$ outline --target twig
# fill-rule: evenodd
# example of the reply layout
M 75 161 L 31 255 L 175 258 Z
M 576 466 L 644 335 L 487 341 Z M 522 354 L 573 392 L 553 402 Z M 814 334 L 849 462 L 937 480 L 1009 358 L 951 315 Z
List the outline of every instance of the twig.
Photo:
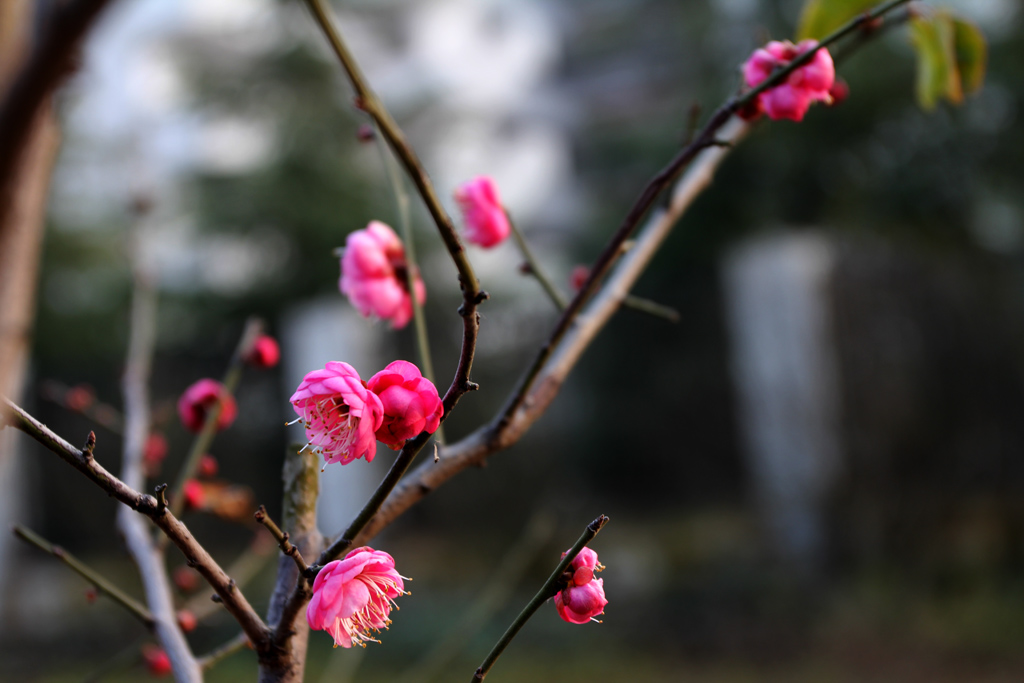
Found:
M 526 242 L 525 238 L 512 219 L 510 214 L 506 210 L 506 214 L 514 237 L 526 262 L 525 266 L 528 273 L 537 279 L 558 311 L 563 311 L 567 305 L 566 301 L 560 292 L 543 270 Z M 681 320 L 678 311 L 672 308 L 638 296 L 628 295 L 621 302 L 623 306 L 677 323 Z
M 522 404 L 538 375 L 562 338 L 572 326 L 575 319 L 612 264 L 621 255 L 621 246 L 629 237 L 660 194 L 686 166 L 690 164 L 700 152 L 710 147 L 721 147 L 721 142 L 729 139 L 718 136 L 718 132 L 734 115 L 763 92 L 781 83 L 794 71 L 812 60 L 818 49 L 834 43 L 910 0 L 890 0 L 874 10 L 860 15 L 775 72 L 756 87 L 739 96 L 732 97 L 715 112 L 695 139 L 681 150 L 646 186 L 591 268 L 588 278 L 564 311 L 547 341 L 538 352 L 532 364 L 520 380 L 495 424 L 497 429 L 503 428 Z
M 259 652 L 268 644 L 269 630 L 235 584 L 190 532 L 185 525 L 167 510 L 160 512 L 156 499 L 129 486 L 107 470 L 93 457 L 73 446 L 8 399 L 3 396 L 2 403 L 6 423 L 27 434 L 76 469 L 109 495 L 137 512 L 150 518 L 183 553 L 188 561 L 211 585 L 229 612 L 236 618 Z
M 198 658 L 199 665 L 204 671 L 211 668 L 221 661 L 249 645 L 250 641 L 245 633 L 241 632 L 230 640 L 206 654 Z
M 322 0 L 305 0 L 345 71 L 356 93 L 357 105 L 369 114 L 412 180 L 425 204 L 456 267 L 464 301 L 457 311 L 463 319 L 463 335 L 461 352 L 454 378 L 443 398 L 444 412 L 442 420 L 447 419 L 458 400 L 465 394 L 479 387 L 469 380 L 479 329 L 478 305 L 489 297 L 482 291 L 467 255 L 450 218 L 439 201 L 431 181 L 414 151 L 384 105 L 370 87 L 333 23 Z
M 129 596 L 97 572 L 83 563 L 60 546 L 53 544 L 22 525 L 13 525 L 12 530 L 14 535 L 26 542 L 55 557 L 92 584 L 100 594 L 105 594 L 126 609 L 142 622 L 146 627 L 152 629 L 155 621 L 151 612 L 143 605 L 133 598 Z
M 418 354 L 424 377 L 436 384 L 436 379 L 429 342 L 429 337 L 424 310 L 416 294 L 415 282 L 416 276 L 419 272 L 417 261 L 414 236 L 409 211 L 409 198 L 404 186 L 403 179 L 389 148 L 385 145 L 377 144 L 395 198 L 401 230 L 405 246 L 406 263 L 405 276 L 405 284 L 410 296 L 413 315 L 413 322 Z M 444 443 L 443 427 L 439 427 L 434 436 L 436 442 Z M 377 138 L 381 137 L 379 127 Z
M 587 526 L 582 535 L 560 561 L 553 572 L 537 593 L 517 617 L 495 645 L 474 674 L 472 681 L 478 683 L 484 679 L 500 656 L 525 624 L 540 607 L 557 592 L 557 587 L 564 579 L 563 574 L 582 549 L 591 541 L 609 520 L 607 516 L 601 515 Z
M 194 477 L 203 455 L 207 452 L 218 430 L 217 425 L 222 409 L 222 401 L 216 401 L 208 411 L 202 428 L 193 441 L 190 451 L 180 471 L 169 496 L 171 513 L 177 516 L 181 515 L 185 504 L 184 489 L 187 482 Z M 230 360 L 222 383 L 227 394 L 234 395 L 245 366 L 245 359 L 263 329 L 263 322 L 256 318 L 250 318 L 247 322 L 239 341 Z M 161 540 L 161 546 L 167 541 Z
M 529 272 L 541 285 L 556 308 L 560 311 L 564 310 L 566 306 L 566 300 L 543 271 L 523 235 L 512 218 L 509 212 L 505 211 L 514 238 L 526 262 Z
M 260 505 L 254 516 L 257 522 L 263 525 L 274 537 L 283 553 L 292 558 L 301 573 L 307 572 L 309 568 L 298 548 L 290 543 L 288 533 L 281 530 L 268 515 L 264 505 Z
M 655 302 L 649 299 L 632 295 L 626 295 L 622 301 L 622 305 L 631 309 L 664 319 L 670 322 L 675 323 L 680 322 L 681 316 L 677 310 L 669 306 Z
M 149 274 L 144 271 L 137 258 L 133 260 L 133 291 L 130 322 L 130 335 L 123 382 L 124 406 L 124 432 L 121 476 L 126 486 L 140 489 L 144 483 L 142 462 L 145 444 L 150 427 L 150 414 L 148 386 L 156 333 L 156 292 Z M 201 683 L 203 675 L 177 622 L 170 585 L 162 552 L 157 547 L 143 519 L 124 506 L 118 508 L 116 521 L 130 555 L 138 568 L 148 606 L 154 617 L 153 631 L 169 658 L 178 681 Z M 153 514 L 164 516 L 168 508 L 162 489 Z M 132 236 L 135 249 L 141 236 L 137 230 Z M 91 438 L 86 451 L 91 454 L 95 446 L 95 440 Z

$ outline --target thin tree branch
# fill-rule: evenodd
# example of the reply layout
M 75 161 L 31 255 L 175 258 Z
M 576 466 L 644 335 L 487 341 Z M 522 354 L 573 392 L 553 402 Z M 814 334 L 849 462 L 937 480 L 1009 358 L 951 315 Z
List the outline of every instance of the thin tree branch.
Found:
M 98 593 L 105 594 L 127 610 L 148 628 L 153 629 L 155 620 L 151 612 L 143 605 L 128 595 L 100 574 L 79 560 L 60 546 L 51 543 L 24 526 L 15 524 L 12 528 L 14 535 L 24 541 L 55 557 L 81 576 L 95 587 Z
M 909 0 L 890 0 L 873 10 L 860 15 L 822 40 L 813 48 L 799 55 L 783 68 L 779 69 L 753 89 L 731 98 L 714 113 L 694 140 L 685 146 L 646 186 L 591 268 L 588 278 L 564 311 L 547 341 L 538 352 L 532 364 L 521 379 L 497 421 L 497 428 L 502 428 L 519 408 L 540 372 L 562 338 L 569 330 L 580 311 L 593 293 L 612 264 L 622 253 L 621 247 L 630 236 L 661 193 L 685 167 L 689 165 L 700 152 L 710 147 L 721 147 L 731 145 L 731 141 L 718 135 L 719 130 L 738 112 L 767 90 L 780 84 L 794 71 L 812 60 L 819 49 L 826 47 L 857 31 Z
M 269 516 L 264 505 L 260 505 L 254 516 L 257 522 L 263 525 L 274 537 L 283 553 L 291 558 L 295 563 L 301 573 L 305 573 L 309 568 L 298 548 L 290 543 L 288 533 L 281 530 Z
M 498 641 L 476 671 L 472 679 L 473 683 L 479 683 L 484 679 L 500 656 L 525 624 L 544 603 L 557 593 L 559 584 L 565 580 L 563 574 L 582 549 L 595 537 L 609 520 L 607 516 L 601 515 L 588 525 L 581 536 L 561 560 L 547 580 Z
M 250 640 L 243 631 L 233 638 L 205 655 L 198 658 L 199 666 L 204 670 L 208 670 L 224 659 L 241 650 L 250 645 Z
M 463 319 L 463 335 L 461 352 L 454 378 L 443 398 L 444 412 L 442 420 L 446 419 L 461 396 L 479 387 L 469 380 L 480 325 L 477 306 L 489 297 L 482 291 L 467 255 L 450 218 L 444 209 L 422 164 L 386 108 L 370 87 L 331 19 L 322 0 L 305 0 L 347 75 L 356 93 L 358 106 L 369 114 L 405 169 L 423 200 L 458 271 L 463 300 L 458 312 Z
M 130 336 L 123 382 L 124 406 L 124 435 L 121 479 L 128 487 L 141 488 L 144 483 L 142 460 L 150 425 L 150 411 L 148 386 L 156 334 L 157 295 L 150 276 L 140 264 L 139 259 L 134 259 L 134 282 L 130 322 Z M 117 524 L 130 554 L 138 569 L 148 605 L 152 612 L 154 632 L 170 659 L 175 677 L 178 681 L 202 683 L 201 670 L 177 622 L 169 580 L 163 558 L 142 518 L 124 507 L 118 507 Z M 156 511 L 162 515 L 167 509 L 164 491 L 160 488 Z M 137 229 L 132 237 L 137 250 L 141 234 Z
M 525 268 L 528 268 L 529 272 L 540 284 L 558 311 L 563 311 L 568 303 L 557 288 L 544 272 L 518 227 L 506 209 L 505 213 L 514 238 L 525 261 Z
M 436 384 L 436 380 L 429 341 L 429 335 L 424 310 L 416 294 L 415 283 L 416 276 L 420 273 L 417 260 L 413 227 L 409 210 L 409 197 L 404 185 L 404 180 L 390 149 L 385 145 L 377 144 L 395 199 L 402 236 L 404 241 L 407 266 L 405 270 L 405 286 L 409 293 L 412 307 L 414 330 L 418 354 L 424 377 Z M 442 444 L 445 442 L 443 429 L 440 425 L 434 435 L 435 441 Z M 377 127 L 377 140 L 383 137 Z
M 88 445 L 96 443 L 93 432 L 85 450 L 76 448 L 5 397 L 2 397 L 3 415 L 6 424 L 27 434 L 81 473 L 109 495 L 137 512 L 150 518 L 184 554 L 187 560 L 211 585 L 228 611 L 234 616 L 259 652 L 266 648 L 269 642 L 269 630 L 232 580 L 193 536 L 186 526 L 166 509 L 161 512 L 156 498 L 140 492 L 129 486 L 102 466 L 93 455 Z

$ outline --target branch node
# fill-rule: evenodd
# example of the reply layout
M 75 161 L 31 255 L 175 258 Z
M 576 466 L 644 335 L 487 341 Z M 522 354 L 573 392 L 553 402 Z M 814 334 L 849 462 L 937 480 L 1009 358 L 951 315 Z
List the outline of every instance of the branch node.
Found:
M 96 443 L 96 436 L 94 431 L 90 431 L 83 449 L 83 455 L 87 460 L 91 460 L 94 456 L 94 450 Z
M 219 594 L 215 593 L 211 595 L 211 601 L 218 604 L 223 603 L 223 600 Z
M 469 392 L 476 391 L 480 389 L 480 384 L 467 380 L 464 385 L 464 391 Z
M 164 514 L 168 506 L 168 503 L 166 495 L 166 491 L 169 485 L 166 482 L 155 487 L 155 491 L 157 500 L 157 514 L 159 515 Z
M 490 296 L 488 292 L 481 290 L 473 299 L 474 304 L 478 305 L 489 299 Z

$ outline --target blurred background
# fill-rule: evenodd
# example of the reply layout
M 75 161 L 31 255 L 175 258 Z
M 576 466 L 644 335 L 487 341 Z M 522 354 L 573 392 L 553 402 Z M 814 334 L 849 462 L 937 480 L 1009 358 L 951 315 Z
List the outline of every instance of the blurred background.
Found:
M 1022 6 L 1014 0 L 946 2 L 979 25 L 990 42 L 986 87 L 962 106 L 922 111 L 913 100 L 914 58 L 905 30 L 892 32 L 839 64 L 852 93 L 840 107 L 814 107 L 803 124 L 762 122 L 729 157 L 633 291 L 680 311 L 678 324 L 622 309 L 584 357 L 550 410 L 518 444 L 432 494 L 374 541 L 415 581 L 383 643 L 362 651 L 332 650 L 329 636 L 313 633 L 307 681 L 466 679 L 588 522 L 602 512 L 613 519 L 596 541 L 609 603 L 602 625 L 568 626 L 546 605 L 514 642 L 489 681 L 1018 681 L 1024 679 L 1024 155 Z M 189 513 L 185 521 L 224 566 L 245 555 L 248 597 L 263 613 L 273 580 L 274 550 L 259 541 L 248 511 L 259 502 L 279 514 L 282 454 L 302 433 L 281 426 L 292 414 L 287 400 L 302 375 L 332 360 L 347 360 L 366 378 L 395 358 L 415 359 L 413 333 L 364 320 L 339 293 L 337 247 L 372 218 L 399 225 L 379 145 L 358 133 L 366 121 L 302 3 L 267 0 L 121 0 L 103 16 L 58 103 L 63 139 L 51 187 L 33 343 L 23 405 L 74 443 L 96 428 L 99 459 L 112 470 L 119 459 L 120 376 L 127 346 L 132 244 L 158 279 L 160 314 L 152 390 L 157 430 L 170 448 L 151 484 L 173 479 L 191 441 L 173 411 L 178 395 L 197 378 L 221 376 L 248 316 L 259 314 L 282 344 L 283 363 L 270 371 L 248 370 L 238 392 L 239 418 L 210 449 L 220 467 L 207 486 L 231 485 L 236 508 Z M 452 211 L 456 184 L 489 173 L 550 275 L 566 292 L 572 266 L 591 262 L 645 184 L 683 142 L 692 104 L 710 112 L 739 86 L 738 66 L 766 39 L 792 37 L 802 2 L 795 0 L 351 0 L 335 4 L 339 25 L 369 78 L 410 138 Z M 51 558 L 5 537 L 0 545 L 0 680 L 77 682 L 96 670 L 113 682 L 143 679 L 144 629 L 110 600 L 88 601 L 84 581 Z M 114 504 L 53 455 L 20 437 L 7 445 L 3 474 L 4 524 L 23 522 L 141 595 L 133 568 L 114 529 Z M 556 318 L 538 283 L 521 275 L 515 246 L 469 252 L 487 292 L 474 378 L 483 388 L 464 398 L 444 429 L 453 441 L 493 416 Z M 418 198 L 412 198 L 416 245 L 428 291 L 426 310 L 440 386 L 448 386 L 461 333 L 455 273 Z M 380 447 L 376 461 L 325 471 L 319 516 L 325 534 L 343 529 L 392 462 Z M 189 637 L 197 654 L 215 647 L 238 630 L 222 612 L 212 612 Z M 243 650 L 209 672 L 210 681 L 254 681 L 255 656 Z M 180 598 L 193 606 L 210 602 L 201 588 Z

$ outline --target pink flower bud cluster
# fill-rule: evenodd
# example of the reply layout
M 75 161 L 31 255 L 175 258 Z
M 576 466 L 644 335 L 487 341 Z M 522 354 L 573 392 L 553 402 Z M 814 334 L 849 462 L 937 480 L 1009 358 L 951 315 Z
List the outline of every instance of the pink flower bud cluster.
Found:
M 319 571 L 313 585 L 313 596 L 307 607 L 306 616 L 311 629 L 328 631 L 337 646 L 349 648 L 354 645 L 365 646 L 366 642 L 379 642 L 372 635 L 390 624 L 389 614 L 397 597 L 404 594 L 404 578 L 396 571 L 394 559 L 388 553 L 367 547 L 360 547 L 349 552 L 344 559 L 330 562 Z
M 603 589 L 603 579 L 595 579 L 594 574 L 603 570 L 604 566 L 599 563 L 597 553 L 585 546 L 569 566 L 569 570 L 572 574 L 565 587 L 555 595 L 555 606 L 560 617 L 570 623 L 581 624 L 589 622 L 602 613 L 608 602 Z
M 371 221 L 365 229 L 354 231 L 348 235 L 341 265 L 340 289 L 363 316 L 388 320 L 395 329 L 403 328 L 412 319 L 413 307 L 406 276 L 409 267 L 402 242 L 390 227 L 380 221 Z M 413 273 L 413 285 L 418 303 L 423 304 L 426 299 L 425 287 L 418 273 Z
M 391 363 L 364 383 L 354 368 L 347 363 L 332 361 L 325 368 L 307 374 L 290 400 L 304 425 L 309 444 L 325 458 L 325 465 L 337 462 L 347 464 L 361 457 L 371 462 L 375 455 L 377 439 L 396 451 L 407 440 L 425 431 L 431 434 L 438 429 L 444 406 L 433 383 L 423 377 L 415 364 L 399 360 Z
M 812 103 L 816 101 L 831 103 L 830 91 L 835 81 L 835 70 L 832 58 L 827 49 L 822 48 L 817 50 L 809 62 L 793 71 L 782 83 L 759 94 L 753 111 L 744 112 L 745 118 L 754 118 L 763 111 L 772 120 L 785 119 L 801 121 Z M 779 69 L 783 68 L 800 55 L 816 47 L 818 41 L 806 40 L 796 45 L 788 41 L 771 41 L 763 48 L 757 49 L 743 66 L 743 74 L 746 85 L 753 89 Z

